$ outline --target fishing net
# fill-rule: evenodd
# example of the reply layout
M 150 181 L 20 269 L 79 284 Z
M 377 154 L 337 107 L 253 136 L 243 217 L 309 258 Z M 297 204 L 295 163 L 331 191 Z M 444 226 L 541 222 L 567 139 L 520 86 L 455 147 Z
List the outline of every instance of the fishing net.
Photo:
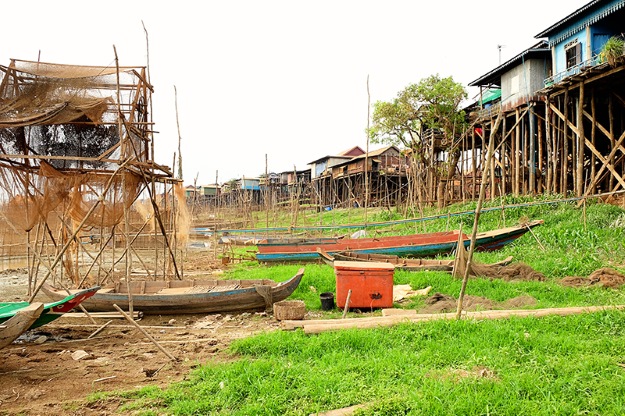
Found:
M 7 155 L 21 155 L 52 156 L 48 163 L 58 168 L 95 167 L 110 168 L 103 159 L 111 159 L 135 156 L 139 160 L 146 160 L 145 137 L 149 132 L 146 90 L 151 88 L 144 80 L 138 68 L 128 68 L 77 66 L 13 60 L 9 66 L 0 66 L 1 81 L 0 86 L 0 151 Z M 119 146 L 122 136 L 128 141 L 124 149 Z M 32 163 L 38 159 L 26 159 Z
M 566 277 L 561 280 L 561 284 L 567 286 L 574 287 L 589 286 L 594 285 L 617 289 L 618 288 L 625 284 L 625 275 L 617 270 L 609 267 L 605 267 L 596 270 L 587 277 L 569 276 Z
M 98 269 L 96 283 L 115 275 L 115 268 L 104 260 L 119 263 L 125 256 L 130 271 L 133 258 L 139 258 L 146 274 L 158 266 L 171 271 L 175 262 L 175 246 L 187 241 L 189 221 L 183 194 L 168 168 L 153 163 L 153 125 L 149 112 L 152 90 L 143 67 L 91 66 L 66 65 L 17 60 L 12 60 L 8 66 L 0 66 L 0 217 L 15 233 L 28 232 L 27 242 L 23 244 L 24 251 L 35 255 L 32 273 L 41 265 L 61 255 L 61 278 L 68 278 L 77 286 Z M 136 246 L 160 249 L 153 266 L 146 264 L 136 251 Z M 172 243 L 171 234 L 177 235 Z
M 110 227 L 118 224 L 122 221 L 125 208 L 129 208 L 137 197 L 141 189 L 141 180 L 139 176 L 129 171 L 125 171 L 113 177 L 109 175 L 99 175 L 94 172 L 69 174 L 60 172 L 45 162 L 41 162 L 38 175 L 31 175 L 31 186 L 26 189 L 24 195 L 10 196 L 4 212 L 14 225 L 25 231 L 30 231 L 39 221 L 46 222 L 50 219 L 50 214 L 55 213 L 61 217 L 67 216 L 77 224 L 82 224 L 86 227 Z M 100 204 L 97 208 L 93 209 L 95 204 Z
M 545 281 L 545 276 L 528 265 L 522 262 L 517 262 L 505 265 L 495 264 L 485 264 L 474 261 L 470 264 L 469 276 L 480 277 L 495 279 L 501 279 L 507 281 L 519 280 L 524 281 Z M 457 278 L 463 278 L 467 267 L 467 251 L 464 247 L 458 250 L 454 264 L 453 272 L 453 276 Z

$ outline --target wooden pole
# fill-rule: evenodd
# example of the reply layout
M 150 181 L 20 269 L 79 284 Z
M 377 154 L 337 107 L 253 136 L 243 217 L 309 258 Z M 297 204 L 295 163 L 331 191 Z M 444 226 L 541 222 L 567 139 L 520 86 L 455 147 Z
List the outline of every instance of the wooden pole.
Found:
M 515 147 L 514 145 L 514 156 L 515 154 L 514 163 L 514 173 L 513 196 L 518 197 L 520 193 L 520 155 L 521 157 L 520 140 L 521 138 L 519 109 L 517 107 L 516 112 L 516 122 L 514 138 Z
M 269 226 L 269 187 L 268 166 L 268 156 L 269 155 L 265 154 L 265 199 L 266 221 L 266 227 L 268 230 Z
M 494 137 L 501 121 L 502 114 L 500 113 L 490 132 L 489 137 L 488 151 L 485 159 L 485 165 L 482 174 L 482 181 L 480 187 L 480 192 L 475 212 L 469 252 L 467 255 L 467 262 L 463 278 L 460 294 L 458 300 L 456 316 L 458 320 L 461 318 L 464 297 L 468 281 L 471 264 L 474 251 L 479 220 L 483 203 L 485 196 L 485 186 L 490 165 L 492 162 L 494 150 Z
M 369 79 L 369 75 L 367 75 L 367 93 L 368 99 L 367 118 L 366 147 L 365 166 L 364 170 L 365 180 L 365 195 L 364 218 L 365 228 L 366 230 L 367 219 L 367 215 L 369 200 L 369 180 L 368 176 L 369 148 L 369 140 L 370 118 L 370 98 Z
M 114 307 L 128 321 L 147 337 L 151 341 L 157 346 L 157 348 L 173 361 L 177 361 L 177 359 L 166 350 L 148 333 L 140 326 L 127 314 L 116 304 L 113 304 Z
M 87 337 L 87 339 L 91 339 L 92 338 L 103 330 L 114 321 L 112 320 L 110 320 L 105 323 L 105 324 L 101 326 L 91 334 Z
M 130 285 L 131 254 L 129 248 L 130 244 L 129 233 L 129 212 L 128 204 L 126 200 L 126 173 L 122 171 L 122 198 L 124 222 L 124 236 L 126 247 L 124 259 L 125 259 L 125 279 L 127 283 L 128 289 L 129 310 L 132 315 L 133 312 L 133 302 Z M 122 161 L 129 159 L 128 142 L 127 144 L 126 134 L 123 134 L 123 118 L 121 108 L 120 78 L 119 71 L 119 63 L 115 45 L 113 45 L 116 67 L 116 77 L 117 83 L 116 87 L 117 95 L 118 123 L 118 133 L 120 137 L 120 147 L 121 151 L 120 156 Z
M 585 135 L 583 125 L 583 115 L 584 111 L 583 107 L 584 103 L 584 94 L 585 90 L 584 86 L 584 82 L 580 82 L 579 87 L 579 93 L 577 113 L 577 153 L 576 158 L 577 162 L 576 171 L 576 196 L 581 197 L 584 191 L 583 183 L 584 163 Z
M 405 315 L 383 316 L 367 318 L 359 318 L 315 320 L 282 321 L 281 325 L 286 331 L 302 327 L 305 334 L 317 334 L 323 332 L 354 328 L 365 329 L 386 327 L 409 322 L 415 323 L 438 320 L 451 320 L 457 318 L 455 313 L 439 313 L 435 314 L 421 314 Z M 464 319 L 483 320 L 506 319 L 513 317 L 524 318 L 524 317 L 567 316 L 588 313 L 600 312 L 610 310 L 625 310 L 625 305 L 609 305 L 605 306 L 571 307 L 544 309 L 516 310 L 497 310 L 466 312 L 462 315 Z
M 346 301 L 343 312 L 342 317 L 344 320 L 349 309 L 349 305 L 352 292 L 351 288 L 350 290 L 349 288 L 348 293 L 346 299 Z

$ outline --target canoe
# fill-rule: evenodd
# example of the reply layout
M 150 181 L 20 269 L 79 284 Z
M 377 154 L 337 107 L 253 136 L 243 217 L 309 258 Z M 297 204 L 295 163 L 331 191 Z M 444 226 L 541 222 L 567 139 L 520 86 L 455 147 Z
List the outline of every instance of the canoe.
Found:
M 70 294 L 64 291 L 59 291 L 59 298 L 50 303 L 44 303 L 42 312 L 27 329 L 33 329 L 42 326 L 59 318 L 65 313 L 70 311 L 95 294 L 98 290 L 100 286 L 95 286 L 88 289 L 84 289 Z M 20 302 L 0 302 L 0 325 L 6 325 L 9 320 L 14 317 L 17 313 L 30 305 L 27 301 Z
M 452 231 L 371 238 L 349 238 L 318 242 L 314 241 L 307 241 L 292 243 L 283 243 L 264 240 L 257 244 L 258 252 L 254 255 L 259 262 L 294 262 L 313 261 L 317 262 L 321 260 L 317 249 L 320 248 L 332 256 L 338 252 L 349 251 L 360 254 L 377 254 L 422 258 L 440 255 L 450 255 L 456 248 L 461 235 L 459 230 Z M 478 233 L 477 233 L 475 250 L 480 251 L 490 251 L 499 249 L 522 236 L 532 228 L 542 224 L 544 220 L 535 220 L 524 224 Z M 462 240 L 465 248 L 469 248 L 471 237 L 463 233 Z
M 16 311 L 14 315 L 5 321 L 0 326 L 0 350 L 10 344 L 22 334 L 27 331 L 30 327 L 42 313 L 44 307 L 43 303 L 37 302 L 28 305 Z
M 397 269 L 412 271 L 421 271 L 425 270 L 438 271 L 451 271 L 453 268 L 454 260 L 422 259 L 403 258 L 398 256 L 378 254 L 362 254 L 349 251 L 342 251 L 336 252 L 331 255 L 319 247 L 317 251 L 325 263 L 330 265 L 334 265 L 334 261 L 349 261 L 372 262 L 377 262 L 390 263 Z
M 291 295 L 299 285 L 304 273 L 304 268 L 300 268 L 298 272 L 288 280 L 278 283 L 270 279 L 252 280 L 209 280 L 137 281 L 131 281 L 130 286 L 133 309 L 148 314 L 193 314 L 261 310 L 270 308 L 274 303 L 285 299 Z M 129 309 L 128 284 L 120 282 L 104 288 L 82 304 L 89 311 L 115 311 L 114 304 L 125 310 Z M 63 293 L 52 286 L 43 284 L 42 291 L 51 298 L 58 299 Z
M 393 264 L 396 269 L 411 271 L 443 271 L 452 272 L 455 260 L 437 259 L 428 259 L 402 258 L 397 256 L 377 254 L 360 254 L 349 251 L 343 252 L 338 252 L 331 255 L 319 248 L 318 252 L 325 264 L 334 265 L 334 261 L 378 262 Z M 489 265 L 493 266 L 503 266 L 511 264 L 513 257 L 509 255 L 506 259 Z

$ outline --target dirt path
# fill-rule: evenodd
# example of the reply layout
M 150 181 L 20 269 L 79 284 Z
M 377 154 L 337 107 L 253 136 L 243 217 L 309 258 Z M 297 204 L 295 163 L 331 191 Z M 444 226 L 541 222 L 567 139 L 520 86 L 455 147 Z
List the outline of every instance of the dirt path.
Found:
M 122 319 L 116 319 L 92 339 L 87 338 L 98 328 L 85 318 L 61 318 L 52 323 L 28 333 L 28 342 L 12 345 L 0 351 L 0 414 L 42 415 L 47 414 L 84 415 L 112 414 L 118 404 L 109 401 L 85 407 L 84 400 L 91 393 L 105 391 L 134 389 L 149 385 L 163 386 L 174 381 L 182 380 L 193 367 L 206 362 L 228 360 L 225 350 L 234 339 L 245 337 L 264 331 L 278 329 L 279 324 L 272 316 L 264 313 L 244 313 L 235 315 L 202 315 L 157 316 L 142 319 L 139 323 L 169 352 L 180 361 L 174 363 L 140 332 Z M 105 324 L 109 319 L 98 319 L 99 326 Z M 86 359 L 75 359 L 87 353 Z
M 91 334 L 111 319 L 97 318 L 95 325 L 83 315 L 75 317 L 64 316 L 49 324 L 28 332 L 11 345 L 0 350 L 0 415 L 48 415 L 52 414 L 75 415 L 102 415 L 113 414 L 120 404 L 110 401 L 86 405 L 85 400 L 90 393 L 118 390 L 131 390 L 150 385 L 165 386 L 172 382 L 184 379 L 194 367 L 207 362 L 230 360 L 226 349 L 233 340 L 267 331 L 277 330 L 280 324 L 272 315 L 264 312 L 234 314 L 144 316 L 138 323 L 172 355 L 179 361 L 173 362 L 136 328 L 122 318 L 117 318 L 96 335 L 88 339 Z M 28 277 L 25 269 L 0 271 L 0 301 L 14 301 L 26 299 Z M 218 278 L 222 264 L 217 265 L 205 251 L 196 251 L 186 263 L 186 271 L 205 271 Z M 36 300 L 49 301 L 42 293 Z

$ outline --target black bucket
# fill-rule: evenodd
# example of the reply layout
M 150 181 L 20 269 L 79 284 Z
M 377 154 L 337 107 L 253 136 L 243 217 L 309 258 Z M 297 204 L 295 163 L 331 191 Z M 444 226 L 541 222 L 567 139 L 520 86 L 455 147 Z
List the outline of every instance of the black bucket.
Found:
M 329 311 L 333 309 L 334 309 L 334 294 L 331 292 L 324 292 L 320 294 L 321 305 L 321 309 L 325 311 Z

